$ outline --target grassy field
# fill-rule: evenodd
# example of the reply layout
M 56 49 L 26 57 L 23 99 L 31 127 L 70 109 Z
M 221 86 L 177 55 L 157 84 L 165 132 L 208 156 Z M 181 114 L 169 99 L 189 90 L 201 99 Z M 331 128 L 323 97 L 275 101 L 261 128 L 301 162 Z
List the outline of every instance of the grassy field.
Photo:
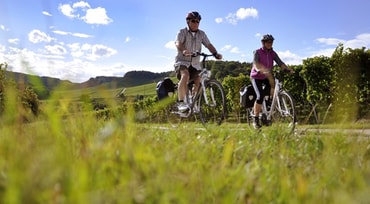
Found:
M 45 115 L 31 123 L 24 123 L 21 119 L 16 106 L 9 107 L 0 122 L 0 203 L 71 203 L 76 204 L 99 203 L 370 203 L 370 143 L 368 137 L 344 132 L 324 133 L 301 131 L 293 135 L 276 126 L 264 127 L 261 132 L 254 131 L 245 124 L 225 123 L 220 126 L 204 128 L 198 123 L 186 123 L 181 126 L 174 128 L 166 124 L 147 124 L 135 123 L 132 111 L 125 115 L 119 115 L 107 121 L 97 119 L 93 116 L 77 112 L 71 117 L 64 117 L 59 113 L 69 110 L 62 105 L 48 104 L 44 108 Z

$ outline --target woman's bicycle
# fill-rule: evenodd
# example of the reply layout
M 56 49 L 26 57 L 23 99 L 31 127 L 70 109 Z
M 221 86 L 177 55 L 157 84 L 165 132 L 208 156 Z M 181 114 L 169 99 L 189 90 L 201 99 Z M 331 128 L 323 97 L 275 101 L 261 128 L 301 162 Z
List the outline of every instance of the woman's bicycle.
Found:
M 188 90 L 186 94 L 184 102 L 188 105 L 188 110 L 184 112 L 179 111 L 176 102 L 174 102 L 170 105 L 167 116 L 168 120 L 172 125 L 176 125 L 185 119 L 190 119 L 195 118 L 197 121 L 198 115 L 203 125 L 212 124 L 220 125 L 226 117 L 226 102 L 225 93 L 221 83 L 216 80 L 211 78 L 211 72 L 206 66 L 207 58 L 214 55 L 197 52 L 192 54 L 192 57 L 200 56 L 204 57 L 201 62 L 202 69 L 199 74 L 200 80 L 200 84 L 197 90 L 193 90 L 194 83 L 193 79 L 188 82 Z M 175 93 L 172 99 L 177 99 L 177 95 Z
M 274 123 L 288 129 L 289 131 L 293 132 L 295 128 L 296 122 L 296 115 L 295 104 L 293 98 L 283 87 L 283 81 L 284 73 L 277 71 L 275 75 L 275 87 L 272 102 L 267 95 L 263 101 L 262 110 L 259 116 L 262 123 L 262 125 L 269 126 Z M 254 116 L 254 112 L 253 107 L 247 107 L 246 109 L 247 121 L 250 126 Z M 268 89 L 264 91 L 269 91 Z

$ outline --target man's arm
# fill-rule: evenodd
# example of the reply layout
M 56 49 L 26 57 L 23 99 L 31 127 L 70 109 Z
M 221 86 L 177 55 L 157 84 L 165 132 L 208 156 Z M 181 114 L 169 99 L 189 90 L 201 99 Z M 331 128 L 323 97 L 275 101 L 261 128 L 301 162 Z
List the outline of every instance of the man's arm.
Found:
M 218 53 L 215 47 L 210 43 L 207 47 L 209 51 L 213 54 L 216 59 L 222 59 L 222 55 Z

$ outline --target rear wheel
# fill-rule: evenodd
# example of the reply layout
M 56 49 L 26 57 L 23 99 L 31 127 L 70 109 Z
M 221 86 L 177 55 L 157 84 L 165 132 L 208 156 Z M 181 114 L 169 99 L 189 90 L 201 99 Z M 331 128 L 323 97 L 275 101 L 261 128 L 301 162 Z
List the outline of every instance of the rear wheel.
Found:
M 205 93 L 201 94 L 198 102 L 199 110 L 199 115 L 202 122 L 204 126 L 209 125 L 215 124 L 216 125 L 220 125 L 225 118 L 226 116 L 226 100 L 224 91 L 222 85 L 217 81 L 213 79 L 211 79 L 205 83 Z
M 273 122 L 283 126 L 287 128 L 292 132 L 294 131 L 296 122 L 296 114 L 294 101 L 290 94 L 289 93 L 285 91 L 281 91 L 278 95 L 279 99 L 275 105 L 273 109 L 272 118 Z

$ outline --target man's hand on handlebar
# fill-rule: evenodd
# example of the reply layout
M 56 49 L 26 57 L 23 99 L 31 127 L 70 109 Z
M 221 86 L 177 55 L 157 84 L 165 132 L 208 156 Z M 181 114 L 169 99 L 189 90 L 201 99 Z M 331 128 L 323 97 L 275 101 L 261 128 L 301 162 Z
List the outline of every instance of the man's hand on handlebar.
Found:
M 183 50 L 182 54 L 184 55 L 182 56 L 192 56 L 193 54 L 194 53 L 188 50 Z
M 188 50 L 185 50 L 181 53 L 183 53 L 183 56 L 187 56 L 190 57 L 188 56 L 195 57 L 200 55 L 203 56 L 213 56 L 217 59 L 219 60 L 222 59 L 223 55 L 222 57 L 222 54 L 217 53 L 213 55 L 211 55 L 199 52 L 199 51 L 192 52 Z
M 216 59 L 221 60 L 223 56 L 221 55 L 223 54 L 216 53 L 214 56 Z

